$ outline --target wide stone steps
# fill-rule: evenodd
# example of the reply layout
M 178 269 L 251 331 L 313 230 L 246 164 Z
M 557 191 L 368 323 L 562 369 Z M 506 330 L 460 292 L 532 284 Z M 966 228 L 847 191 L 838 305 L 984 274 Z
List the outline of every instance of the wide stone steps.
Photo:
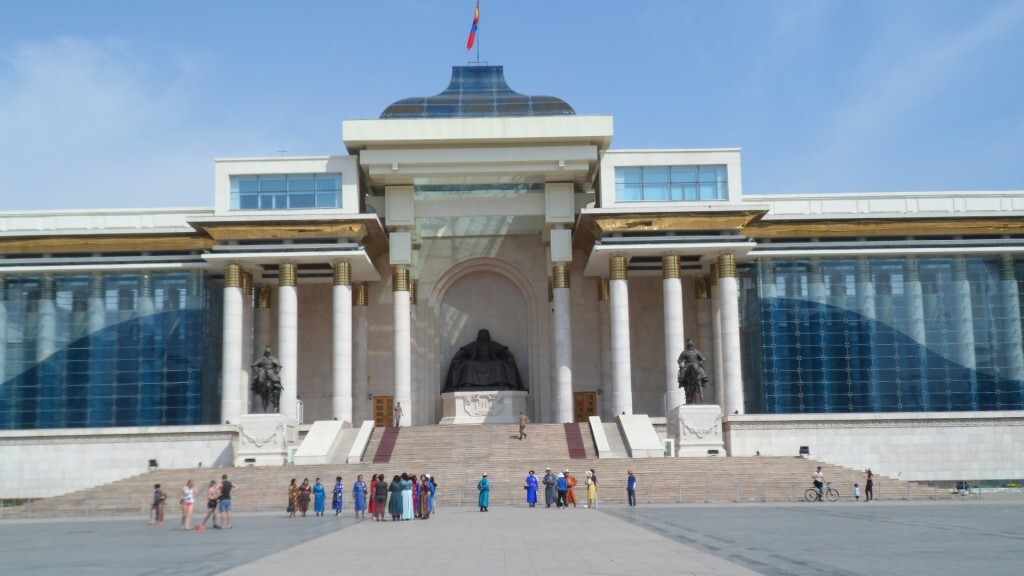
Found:
M 585 503 L 584 469 L 595 468 L 599 478 L 599 502 L 624 502 L 627 469 L 637 473 L 639 503 L 801 501 L 815 467 L 819 465 L 845 501 L 852 498 L 852 484 L 864 482 L 864 472 L 799 458 L 768 457 L 639 459 L 595 459 L 589 427 L 583 430 L 588 460 L 570 460 L 562 425 L 529 425 L 527 439 L 519 442 L 516 426 L 420 427 L 401 428 L 393 459 L 389 464 L 373 464 L 369 449 L 362 463 L 338 465 L 161 470 L 90 489 L 2 510 L 3 517 L 104 515 L 125 513 L 144 514 L 148 511 L 154 483 L 160 483 L 170 495 L 166 515 L 174 523 L 179 515 L 178 492 L 187 479 L 193 479 L 202 497 L 209 481 L 225 473 L 238 485 L 232 505 L 237 512 L 273 510 L 285 511 L 288 480 L 321 477 L 329 490 L 338 474 L 345 478 L 345 510 L 351 512 L 351 486 L 360 473 L 368 483 L 371 474 L 429 473 L 439 481 L 439 507 L 476 504 L 476 484 L 484 471 L 490 475 L 492 505 L 524 504 L 523 482 L 530 468 L 543 477 L 544 467 L 570 471 L 578 478 L 577 501 Z M 887 500 L 949 498 L 949 493 L 876 475 L 876 497 Z M 205 515 L 205 500 L 200 498 L 195 515 Z

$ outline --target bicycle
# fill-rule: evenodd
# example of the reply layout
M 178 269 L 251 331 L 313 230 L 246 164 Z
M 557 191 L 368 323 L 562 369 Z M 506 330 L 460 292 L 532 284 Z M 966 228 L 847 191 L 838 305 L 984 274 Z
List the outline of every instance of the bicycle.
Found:
M 825 482 L 823 486 L 820 494 L 818 489 L 813 487 L 806 490 L 805 495 L 805 501 L 812 502 L 818 500 L 820 496 L 821 496 L 831 502 L 835 502 L 839 500 L 840 496 L 838 491 L 831 487 L 830 483 Z

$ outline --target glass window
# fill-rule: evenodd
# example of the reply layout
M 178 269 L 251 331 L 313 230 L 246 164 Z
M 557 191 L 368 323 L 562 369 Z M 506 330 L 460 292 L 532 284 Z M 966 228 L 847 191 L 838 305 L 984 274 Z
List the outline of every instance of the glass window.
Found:
M 271 210 L 333 208 L 341 207 L 342 174 L 295 174 L 289 175 L 275 174 L 273 175 L 235 176 L 231 178 L 231 210 Z
M 629 202 L 638 201 L 677 201 L 728 200 L 727 169 L 726 165 L 711 165 L 703 166 L 691 165 L 689 166 L 645 166 L 617 167 L 615 175 L 617 200 Z

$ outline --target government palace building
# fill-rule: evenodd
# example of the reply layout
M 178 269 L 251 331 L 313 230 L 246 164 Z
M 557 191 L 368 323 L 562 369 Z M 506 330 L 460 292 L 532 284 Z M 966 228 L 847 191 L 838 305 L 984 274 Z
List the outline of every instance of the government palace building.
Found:
M 741 149 L 615 149 L 613 116 L 584 113 L 557 97 L 522 95 L 508 86 L 501 65 L 454 66 L 448 87 L 437 95 L 406 98 L 384 107 L 379 118 L 342 121 L 343 155 L 216 159 L 211 206 L 199 208 L 0 212 L 0 459 L 9 496 L 47 496 L 73 487 L 66 474 L 52 487 L 44 479 L 70 467 L 86 486 L 144 472 L 149 459 L 167 467 L 283 464 L 301 456 L 317 425 L 362 443 L 372 428 L 393 425 L 396 403 L 402 406 L 401 426 L 514 424 L 521 410 L 534 423 L 616 422 L 631 457 L 811 456 L 820 460 L 918 481 L 1024 477 L 1024 347 L 1021 316 L 1024 273 L 1024 191 L 745 196 Z M 449 389 L 451 363 L 476 341 L 484 329 L 518 370 L 522 387 Z M 707 386 L 689 404 L 679 382 L 679 358 L 689 340 L 704 359 Z M 266 406 L 251 386 L 265 351 L 279 370 L 279 404 Z

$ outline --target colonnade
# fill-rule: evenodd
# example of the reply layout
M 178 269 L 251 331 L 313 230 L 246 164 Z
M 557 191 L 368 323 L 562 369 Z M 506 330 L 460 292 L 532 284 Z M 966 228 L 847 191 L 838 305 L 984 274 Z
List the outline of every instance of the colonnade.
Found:
M 270 287 L 252 285 L 252 277 L 238 263 L 228 263 L 224 270 L 222 378 L 222 422 L 236 422 L 238 417 L 249 412 L 249 364 L 245 356 L 259 357 L 268 341 L 270 321 Z M 368 329 L 366 284 L 352 285 L 350 263 L 340 261 L 333 263 L 332 362 L 332 416 L 340 421 L 357 422 L 373 417 L 363 400 L 368 394 L 366 335 Z M 728 413 L 743 413 L 743 403 L 739 353 L 738 296 L 734 255 L 721 255 L 712 268 L 720 272 L 698 280 L 698 340 L 714 342 L 715 358 L 707 372 L 716 375 L 717 399 Z M 599 279 L 600 342 L 603 386 L 611 399 L 604 415 L 633 414 L 629 295 L 626 257 L 618 254 L 610 259 L 608 278 Z M 551 379 L 546 417 L 557 423 L 573 421 L 573 406 L 571 290 L 568 264 L 558 263 L 552 267 L 549 298 L 552 304 L 552 348 Z M 278 267 L 277 335 L 276 352 L 281 365 L 280 414 L 296 417 L 298 346 L 297 264 L 282 261 Z M 403 406 L 403 424 L 411 424 L 414 412 L 412 382 L 412 310 L 415 284 L 407 267 L 398 265 L 392 269 L 394 401 Z M 676 380 L 678 356 L 685 346 L 680 256 L 668 254 L 662 259 L 665 326 L 665 391 L 669 409 L 686 402 Z

